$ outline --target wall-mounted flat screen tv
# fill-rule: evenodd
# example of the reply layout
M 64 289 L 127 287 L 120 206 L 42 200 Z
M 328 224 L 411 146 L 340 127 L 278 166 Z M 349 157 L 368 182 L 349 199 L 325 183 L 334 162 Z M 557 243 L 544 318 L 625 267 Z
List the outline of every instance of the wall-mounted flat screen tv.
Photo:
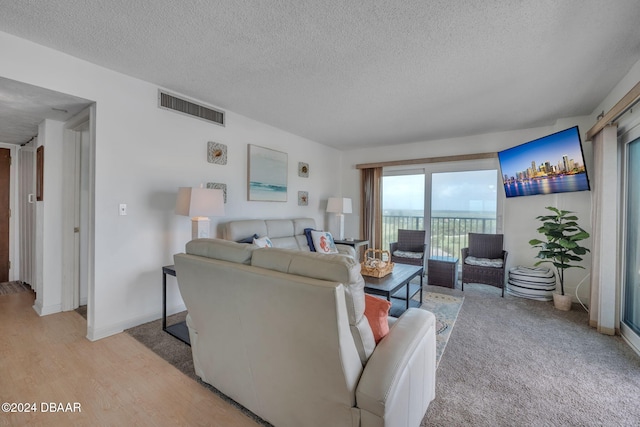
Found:
M 580 136 L 579 130 L 577 126 L 498 152 L 500 166 L 506 197 L 514 197 L 580 191 L 586 191 L 590 189 Z

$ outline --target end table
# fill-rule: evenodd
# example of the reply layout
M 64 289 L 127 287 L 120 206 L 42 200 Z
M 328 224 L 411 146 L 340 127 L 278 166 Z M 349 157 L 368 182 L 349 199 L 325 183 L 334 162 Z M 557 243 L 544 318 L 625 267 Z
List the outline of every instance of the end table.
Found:
M 163 305 L 162 326 L 162 330 L 177 338 L 190 346 L 190 339 L 187 325 L 185 321 L 179 322 L 167 327 L 166 302 L 167 274 L 176 277 L 175 267 L 174 265 L 162 266 L 163 282 Z
M 337 244 L 341 244 L 351 246 L 354 248 L 359 259 L 363 259 L 362 258 L 360 251 L 360 247 L 364 247 L 365 251 L 369 244 L 369 240 L 349 239 L 334 239 L 334 243 Z
M 456 288 L 457 280 L 458 258 L 454 257 L 437 256 L 433 256 L 428 259 L 428 270 L 427 268 L 428 285 L 434 285 L 452 288 Z

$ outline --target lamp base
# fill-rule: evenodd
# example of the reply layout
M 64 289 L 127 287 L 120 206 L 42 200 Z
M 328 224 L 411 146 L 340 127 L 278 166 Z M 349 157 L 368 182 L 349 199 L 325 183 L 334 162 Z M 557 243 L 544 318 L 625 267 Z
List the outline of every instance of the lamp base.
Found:
M 339 235 L 338 239 L 340 240 L 344 240 L 344 215 L 342 214 L 337 214 L 337 215 L 339 222 Z
M 210 222 L 209 218 L 205 217 L 192 217 L 192 239 L 206 238 L 210 238 Z

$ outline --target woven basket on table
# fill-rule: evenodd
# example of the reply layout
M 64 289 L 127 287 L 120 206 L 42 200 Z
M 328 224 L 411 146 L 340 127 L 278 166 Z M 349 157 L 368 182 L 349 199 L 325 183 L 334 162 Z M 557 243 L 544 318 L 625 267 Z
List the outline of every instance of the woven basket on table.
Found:
M 394 267 L 394 263 L 390 261 L 391 259 L 389 251 L 385 251 L 378 249 L 370 249 L 372 248 L 366 250 L 364 256 L 365 261 L 361 263 L 361 274 L 364 276 L 379 278 L 383 277 L 391 273 Z M 385 253 L 387 261 L 386 261 L 384 266 L 376 266 L 372 267 L 367 265 L 367 260 L 373 259 L 383 263 Z

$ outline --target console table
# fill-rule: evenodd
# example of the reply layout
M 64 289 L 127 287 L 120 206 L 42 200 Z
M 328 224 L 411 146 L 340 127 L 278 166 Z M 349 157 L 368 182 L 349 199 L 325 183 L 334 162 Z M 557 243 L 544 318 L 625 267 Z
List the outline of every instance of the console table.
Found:
M 428 259 L 428 270 L 427 268 L 428 285 L 436 285 L 451 288 L 455 288 L 457 281 L 458 258 L 454 257 L 437 256 L 433 256 Z
M 190 346 L 190 339 L 187 325 L 185 321 L 179 322 L 173 325 L 167 326 L 166 303 L 167 274 L 176 277 L 175 267 L 174 265 L 162 266 L 163 282 L 163 305 L 162 326 L 162 330 L 177 338 Z

